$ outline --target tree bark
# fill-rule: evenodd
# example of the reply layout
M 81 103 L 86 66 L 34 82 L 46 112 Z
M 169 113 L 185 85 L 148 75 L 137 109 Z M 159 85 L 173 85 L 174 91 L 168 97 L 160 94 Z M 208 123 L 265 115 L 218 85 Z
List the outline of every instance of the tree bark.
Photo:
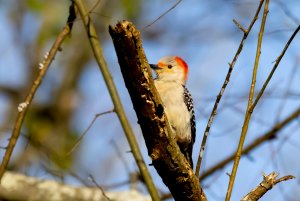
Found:
M 141 127 L 148 151 L 150 157 L 155 168 L 165 184 L 167 185 L 175 200 L 186 201 L 207 200 L 197 177 L 181 152 L 170 130 L 167 119 L 164 114 L 164 110 L 157 92 L 154 86 L 151 70 L 143 49 L 139 31 L 130 22 L 124 21 L 119 23 L 114 27 L 109 26 L 109 31 L 114 43 L 118 59 L 126 86 L 128 90 Z
M 295 177 L 291 175 L 288 175 L 281 178 L 277 179 L 278 173 L 273 172 L 268 175 L 263 175 L 263 181 L 254 189 L 245 196 L 243 197 L 241 201 L 256 201 L 260 199 L 266 193 L 270 190 L 277 184 L 283 181 L 284 181 L 296 178 Z

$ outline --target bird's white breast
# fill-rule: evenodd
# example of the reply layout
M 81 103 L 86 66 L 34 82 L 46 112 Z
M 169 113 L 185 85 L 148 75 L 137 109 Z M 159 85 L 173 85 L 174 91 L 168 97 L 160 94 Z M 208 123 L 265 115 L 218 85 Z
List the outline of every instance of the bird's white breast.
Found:
M 191 114 L 188 110 L 184 100 L 184 89 L 181 83 L 176 82 L 172 81 L 165 83 L 165 81 L 161 81 L 158 79 L 154 81 L 154 82 L 163 104 L 165 113 L 166 113 L 168 120 L 172 127 L 172 129 L 176 134 L 176 140 L 180 142 L 191 142 L 191 125 L 190 127 Z

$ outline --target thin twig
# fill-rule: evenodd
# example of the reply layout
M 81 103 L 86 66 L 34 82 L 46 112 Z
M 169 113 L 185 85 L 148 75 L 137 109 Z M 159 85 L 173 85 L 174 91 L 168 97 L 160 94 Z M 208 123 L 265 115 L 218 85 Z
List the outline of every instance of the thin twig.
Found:
M 68 156 L 72 153 L 73 153 L 76 148 L 78 147 L 82 140 L 91 128 L 97 119 L 97 118 L 106 114 L 113 113 L 114 111 L 115 110 L 110 110 L 108 111 L 96 114 L 93 119 L 90 123 L 86 129 L 80 136 L 76 141 L 76 142 L 72 147 L 69 152 L 68 151 L 66 155 Z
M 296 177 L 292 175 L 289 175 L 285 176 L 274 181 L 274 184 L 277 184 L 283 181 L 285 181 L 296 178 Z
M 250 88 L 249 97 L 247 108 L 243 125 L 239 142 L 233 166 L 231 173 L 225 200 L 230 201 L 231 194 L 233 189 L 235 179 L 239 163 L 239 161 L 241 157 L 244 143 L 248 129 L 249 123 L 251 118 L 252 112 L 250 109 L 252 105 L 253 101 L 254 94 L 255 88 L 257 71 L 259 63 L 261 52 L 261 48 L 264 31 L 267 15 L 269 11 L 268 8 L 269 4 L 269 0 L 266 0 L 264 8 L 264 11 L 260 29 L 258 37 L 257 47 L 255 60 L 253 69 L 252 80 Z
M 287 4 L 284 3 L 280 1 L 273 1 L 278 4 L 278 6 L 282 9 L 286 16 L 288 16 L 295 24 L 299 24 L 300 22 L 296 16 L 287 8 Z
M 101 0 L 97 0 L 97 1 L 90 10 L 89 13 L 91 13 L 95 10 L 93 9 L 97 9 L 95 8 L 100 4 Z
M 106 62 L 103 55 L 101 45 L 94 25 L 83 0 L 74 0 L 75 2 L 86 30 L 95 58 L 97 62 L 106 84 L 113 103 L 115 111 L 119 119 L 127 139 L 131 149 L 136 162 L 139 168 L 141 174 L 144 179 L 150 195 L 151 195 L 152 200 L 156 201 L 160 200 L 158 193 L 147 167 L 144 161 L 136 139 L 125 113 L 120 99 L 117 90 L 110 73 Z
M 244 34 L 237 51 L 231 63 L 229 64 L 229 68 L 224 82 L 218 95 L 214 105 L 207 124 L 203 137 L 198 157 L 195 174 L 199 176 L 203 156 L 206 144 L 207 139 L 209 134 L 209 132 L 215 116 L 216 116 L 218 107 L 219 104 L 223 94 L 230 80 L 231 74 L 235 65 L 236 62 L 243 48 L 245 41 L 246 40 L 249 33 L 258 17 L 258 15 L 260 11 L 263 4 L 264 0 L 261 0 L 259 5 L 253 18 L 247 30 L 242 29 Z
M 112 201 L 113 200 L 109 198 L 106 194 L 103 188 L 99 185 L 98 184 L 95 180 L 93 176 L 90 174 L 88 178 L 90 179 L 92 183 L 96 185 L 96 187 L 100 190 L 102 194 L 108 201 Z
M 296 78 L 299 63 L 299 59 L 296 59 L 296 61 L 293 66 L 290 73 L 290 76 L 288 76 L 288 80 L 286 84 L 285 91 L 283 95 L 283 99 L 281 99 L 278 110 L 277 111 L 275 116 L 276 118 L 275 122 L 278 122 L 281 115 L 288 99 L 288 95 L 290 91 L 293 81 L 294 83 L 295 76 Z
M 111 141 L 111 144 L 116 152 L 117 156 L 121 161 L 128 174 L 130 174 L 130 168 L 127 162 L 129 162 L 122 156 L 122 152 L 119 148 L 115 140 L 113 138 Z
M 273 75 L 277 68 L 280 62 L 286 51 L 296 35 L 299 31 L 300 29 L 300 24 L 296 29 L 292 35 L 289 39 L 280 55 L 279 56 L 276 60 L 276 61 L 271 71 L 262 88 L 258 94 L 250 109 L 250 112 L 253 112 L 254 109 L 264 92 Z
M 288 125 L 294 120 L 300 116 L 300 108 L 296 110 L 282 121 L 278 123 L 272 128 L 267 132 L 261 136 L 257 138 L 243 149 L 242 156 L 243 156 L 249 153 L 267 141 L 275 138 L 279 131 Z M 210 168 L 206 171 L 200 176 L 200 180 L 203 180 L 217 171 L 223 168 L 235 158 L 235 153 L 234 153 Z
M 174 5 L 162 14 L 156 19 L 154 21 L 147 25 L 145 27 L 141 29 L 142 31 L 151 26 L 166 15 L 168 13 L 181 3 L 182 0 L 178 0 Z
M 233 21 L 236 25 L 242 32 L 247 33 L 247 30 L 244 29 L 241 24 L 236 21 L 238 20 L 233 19 Z
M 46 73 L 56 54 L 60 49 L 60 47 L 66 37 L 70 34 L 72 27 L 74 21 L 76 17 L 74 4 L 72 3 L 69 10 L 69 16 L 66 24 L 62 31 L 58 36 L 55 41 L 49 52 L 46 53 L 41 63 L 39 63 L 39 72 L 36 78 L 31 87 L 29 92 L 26 97 L 24 102 L 20 103 L 18 107 L 18 113 L 14 128 L 5 153 L 0 168 L 0 181 L 4 173 L 8 164 L 13 151 L 19 137 L 21 128 L 25 117 L 29 107 L 32 102 L 33 98 L 43 79 Z

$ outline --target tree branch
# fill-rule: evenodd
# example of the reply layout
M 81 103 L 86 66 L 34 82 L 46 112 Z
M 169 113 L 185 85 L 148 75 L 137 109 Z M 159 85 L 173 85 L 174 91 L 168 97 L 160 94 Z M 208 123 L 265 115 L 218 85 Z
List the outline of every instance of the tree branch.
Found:
M 35 94 L 39 87 L 46 73 L 56 54 L 60 49 L 61 44 L 62 44 L 66 37 L 70 34 L 73 23 L 76 18 L 75 8 L 72 2 L 69 11 L 69 16 L 66 24 L 62 31 L 56 39 L 49 52 L 46 53 L 43 60 L 39 65 L 39 72 L 30 89 L 26 97 L 24 102 L 20 103 L 18 107 L 18 113 L 17 117 L 9 143 L 5 152 L 0 168 L 0 181 L 6 169 L 13 151 L 19 137 L 21 128 L 29 107 L 33 99 Z
M 119 23 L 114 27 L 110 27 L 109 31 L 114 43 L 124 80 L 129 93 L 141 127 L 146 144 L 148 149 L 148 153 L 152 160 L 154 166 L 161 177 L 170 190 L 175 200 L 185 201 L 186 200 L 206 200 L 205 195 L 196 176 L 181 152 L 175 140 L 171 135 L 170 128 L 166 118 L 164 114 L 162 105 L 154 85 L 150 68 L 143 49 L 139 31 L 129 22 L 124 21 Z
M 296 110 L 286 118 L 282 121 L 277 124 L 271 129 L 268 132 L 257 138 L 243 149 L 242 156 L 246 155 L 247 154 L 256 148 L 257 148 L 265 142 L 271 139 L 275 138 L 279 131 L 289 124 L 298 117 L 300 116 L 300 108 Z M 233 153 L 233 154 L 223 160 L 206 171 L 200 176 L 200 180 L 203 180 L 218 170 L 223 168 L 234 159 L 235 155 L 235 153 Z
M 252 105 L 253 101 L 254 93 L 256 82 L 256 78 L 261 52 L 261 48 L 265 25 L 268 12 L 269 0 L 266 0 L 265 4 L 264 9 L 263 17 L 261 22 L 260 31 L 258 37 L 257 47 L 255 60 L 253 69 L 251 87 L 250 85 L 249 98 L 247 108 L 245 115 L 244 121 L 236 154 L 232 170 L 230 176 L 230 178 L 226 195 L 226 201 L 229 201 L 231 196 L 237 171 L 243 148 L 247 133 L 249 124 L 251 117 L 252 113 L 250 109 Z
M 120 99 L 116 88 L 106 62 L 104 58 L 101 46 L 95 27 L 83 1 L 81 0 L 74 0 L 79 12 L 88 36 L 94 55 L 99 67 L 102 74 L 112 100 L 114 105 L 114 109 L 119 119 L 127 139 L 134 157 L 142 176 L 145 181 L 146 185 L 151 196 L 154 201 L 159 201 L 160 199 L 157 191 L 147 167 L 144 161 L 137 142 L 131 127 L 125 113 Z
M 211 113 L 205 130 L 204 133 L 199 153 L 196 168 L 195 174 L 199 176 L 203 156 L 204 154 L 206 143 L 210 130 L 212 124 L 215 116 L 216 116 L 218 107 L 224 92 L 230 80 L 231 74 L 235 65 L 236 62 L 243 48 L 245 42 L 248 36 L 248 35 L 257 19 L 260 11 L 263 4 L 264 0 L 260 0 L 260 3 L 252 20 L 246 31 L 235 19 L 234 23 L 242 30 L 244 34 L 237 51 L 232 61 L 229 65 L 229 68 L 226 77 L 217 97 L 215 102 Z
M 241 201 L 256 201 L 260 199 L 267 191 L 271 190 L 274 186 L 280 182 L 292 179 L 296 178 L 295 177 L 291 175 L 285 176 L 281 178 L 277 179 L 276 178 L 278 175 L 278 173 L 273 172 L 268 175 L 263 175 L 263 180 L 258 186 L 245 196 L 244 197 Z
M 276 60 L 276 61 L 268 77 L 263 85 L 262 89 L 259 92 L 250 109 L 250 112 L 253 112 L 254 109 L 264 92 L 266 88 L 277 68 L 286 51 L 293 40 L 295 36 L 296 36 L 300 29 L 300 25 L 298 25 L 298 26 L 293 33 L 291 37 L 290 37 L 282 51 Z

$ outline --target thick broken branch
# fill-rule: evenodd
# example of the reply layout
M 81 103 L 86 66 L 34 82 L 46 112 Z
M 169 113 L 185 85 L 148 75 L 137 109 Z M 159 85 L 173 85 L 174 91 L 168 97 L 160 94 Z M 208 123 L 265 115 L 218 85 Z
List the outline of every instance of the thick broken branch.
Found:
M 164 114 L 162 105 L 154 86 L 151 71 L 144 52 L 140 38 L 140 34 L 131 23 L 125 21 L 119 23 L 114 27 L 110 27 L 109 31 L 114 43 L 124 80 L 129 93 L 141 127 L 148 151 L 149 156 L 152 158 L 153 164 L 159 174 L 170 190 L 175 200 L 179 200 L 183 201 L 188 200 L 207 200 L 196 176 L 183 155 L 180 151 L 178 146 L 170 131 L 166 118 Z
M 295 177 L 291 175 L 285 176 L 281 178 L 277 179 L 276 178 L 278 175 L 278 173 L 273 172 L 268 175 L 263 175 L 263 181 L 254 189 L 244 197 L 241 201 L 256 201 L 260 199 L 265 193 L 273 188 L 277 183 L 291 179 L 295 178 Z

